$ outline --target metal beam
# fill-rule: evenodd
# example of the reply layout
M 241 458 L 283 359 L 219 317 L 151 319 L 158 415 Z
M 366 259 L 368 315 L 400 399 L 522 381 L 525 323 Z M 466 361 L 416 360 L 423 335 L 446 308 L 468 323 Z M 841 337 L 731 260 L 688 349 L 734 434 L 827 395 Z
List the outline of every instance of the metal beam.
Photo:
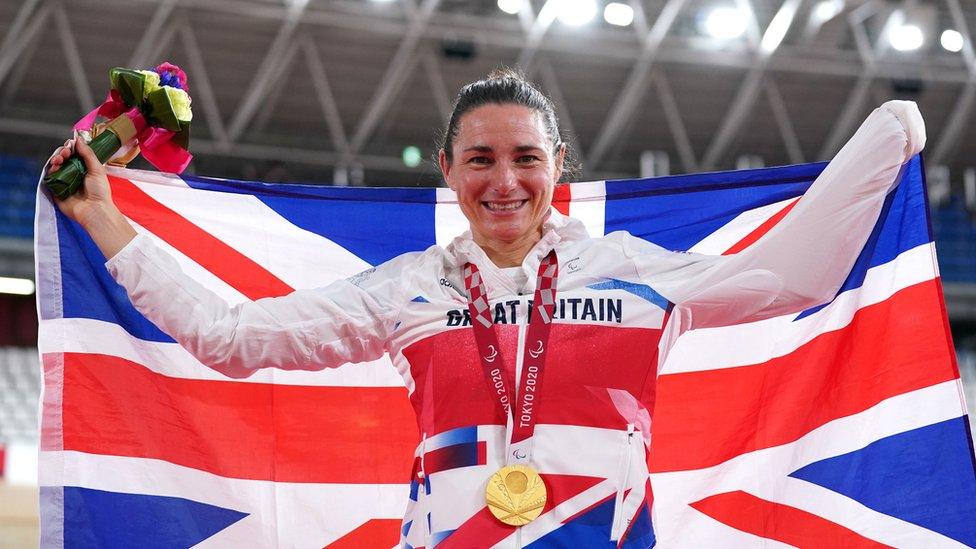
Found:
M 656 88 L 656 94 L 661 104 L 667 124 L 685 172 L 693 172 L 698 170 L 698 165 L 695 158 L 695 154 L 689 138 L 686 127 L 681 117 L 669 83 L 663 71 L 658 70 L 651 76 Z
M 933 165 L 946 163 L 951 154 L 955 152 L 960 144 L 960 138 L 965 130 L 969 128 L 969 122 L 972 114 L 974 101 L 976 97 L 976 77 L 973 78 L 964 87 L 947 119 L 946 125 L 942 130 L 939 140 L 935 146 L 931 161 Z
M 976 72 L 976 54 L 972 41 L 972 34 L 969 29 L 967 20 L 960 5 L 958 0 L 946 0 L 952 19 L 957 31 L 963 36 L 963 48 L 961 52 L 965 60 L 970 73 Z
M 157 42 L 152 45 L 149 52 L 148 59 L 153 60 L 157 60 L 161 58 L 164 51 L 170 47 L 180 27 L 177 25 L 170 25 L 165 28 Z
M 58 3 L 54 8 L 52 13 L 56 29 L 60 39 L 64 56 L 71 76 L 79 104 L 83 111 L 89 111 L 95 107 L 92 91 L 91 91 L 72 29 L 63 5 Z
M 421 59 L 435 103 L 445 124 L 448 122 L 452 112 L 452 103 L 451 96 L 444 81 L 437 59 L 432 51 L 427 49 L 423 54 Z
M 282 95 L 287 87 L 287 80 L 294 69 L 292 65 L 294 55 L 297 54 L 296 48 L 290 48 L 289 53 L 293 55 L 286 56 L 284 63 L 288 68 L 281 76 L 273 81 L 269 90 L 262 102 L 263 108 L 256 113 L 249 126 L 251 132 L 259 135 L 264 134 L 267 127 L 273 119 L 277 105 L 280 100 Z
M 29 44 L 33 43 L 39 32 L 46 24 L 52 10 L 52 6 L 46 3 L 35 13 L 29 24 L 21 23 L 23 30 L 16 35 L 11 34 L 4 40 L 3 49 L 0 49 L 0 86 L 4 83 L 6 76 L 17 61 L 21 58 L 22 54 Z
M 578 134 L 575 129 L 571 115 L 568 109 L 568 102 L 566 101 L 554 71 L 548 59 L 541 59 L 537 64 L 539 73 L 544 87 L 554 102 L 561 129 L 564 135 L 568 136 L 568 140 L 572 143 L 578 143 Z
M 633 67 L 623 88 L 613 103 L 613 107 L 596 138 L 586 159 L 587 165 L 594 167 L 599 163 L 608 149 L 613 145 L 635 109 L 644 96 L 649 81 L 648 76 L 660 46 L 682 8 L 687 0 L 668 0 L 643 42 L 641 51 Z
M 972 109 L 976 95 L 976 58 L 967 21 L 964 15 L 958 0 L 946 0 L 957 31 L 963 36 L 963 48 L 962 52 L 970 77 L 959 96 L 937 143 L 932 156 L 932 164 L 944 164 L 950 156 L 957 150 L 960 138 L 965 130 L 972 115 Z
M 355 155 L 364 146 L 406 79 L 410 74 L 410 70 L 416 61 L 415 53 L 418 44 L 432 15 L 439 4 L 440 0 L 425 0 L 411 19 L 410 25 L 402 40 L 362 118 L 350 142 L 350 152 Z
M 13 64 L 12 68 L 5 81 L 0 82 L 0 88 L 3 88 L 3 95 L 0 99 L 0 111 L 5 110 L 10 104 L 27 74 L 31 72 L 32 67 L 31 60 L 34 53 L 41 43 L 42 37 L 40 31 L 36 31 L 25 37 L 26 41 L 24 49 L 18 58 L 21 62 Z M 28 1 L 22 8 L 12 25 L 5 44 L 11 39 L 20 39 L 17 35 L 22 31 L 27 19 L 20 21 L 20 15 L 26 12 L 22 9 L 37 3 Z
M 647 20 L 646 13 L 644 9 L 642 0 L 629 0 L 629 4 L 633 10 L 634 16 L 632 24 L 632 28 L 638 39 L 642 39 L 650 30 Z
M 258 135 L 262 134 L 272 119 L 281 96 L 287 88 L 287 81 L 295 69 L 295 58 L 299 51 L 301 38 L 290 42 L 286 51 L 280 62 L 281 70 L 271 82 L 270 86 L 261 102 L 261 107 L 255 114 L 249 125 L 250 130 Z
M 306 0 L 292 0 L 287 10 L 287 14 L 260 65 L 255 74 L 255 78 L 248 87 L 248 91 L 229 125 L 227 134 L 229 141 L 235 141 L 241 136 L 254 115 L 260 107 L 273 81 L 284 71 L 285 67 L 282 62 L 288 51 L 289 45 L 299 23 L 306 5 Z
M 3 95 L 0 99 L 0 111 L 6 110 L 9 106 L 24 79 L 32 67 L 30 61 L 31 57 L 33 53 L 39 45 L 41 40 L 40 36 L 35 35 L 28 47 L 23 56 L 23 62 L 14 65 L 6 80 L 3 84 Z
M 178 0 L 162 0 L 155 11 L 146 29 L 142 34 L 142 38 L 130 57 L 127 67 L 139 68 L 155 61 L 149 55 L 166 27 L 172 13 Z
M 546 33 L 554 21 L 558 11 L 557 3 L 552 0 L 546 0 L 537 16 L 532 19 L 532 24 L 526 33 L 524 45 L 516 61 L 516 66 L 528 73 Z M 525 1 L 520 12 L 522 24 L 529 19 L 525 14 L 531 14 L 531 2 Z
M 703 158 L 703 165 L 707 168 L 714 167 L 732 141 L 738 134 L 743 124 L 751 113 L 762 88 L 762 84 L 769 58 L 776 52 L 790 28 L 803 0 L 784 0 L 777 12 L 763 34 L 761 40 L 757 41 L 757 57 L 755 65 L 749 70 L 717 132 Z M 739 0 L 747 4 L 748 0 Z M 749 14 L 753 13 L 750 5 Z M 756 22 L 753 14 L 752 20 Z
M 225 143 L 229 140 L 222 117 L 203 57 L 194 32 L 188 22 L 184 18 L 179 25 L 182 42 L 188 61 L 188 69 L 192 76 L 194 95 L 197 101 L 202 104 L 204 116 L 211 134 L 216 142 Z
M 884 38 L 894 22 L 895 14 L 889 15 L 882 29 L 881 38 L 872 46 L 863 25 L 866 18 L 880 9 L 877 3 L 868 3 L 852 11 L 849 16 L 849 24 L 854 37 L 858 52 L 864 67 L 849 95 L 841 114 L 832 128 L 820 152 L 820 159 L 830 159 L 849 137 L 853 126 L 859 117 L 878 71 L 877 66 L 878 55 L 884 48 Z
M 424 38 L 437 39 L 467 35 L 476 37 L 480 42 L 494 47 L 520 49 L 526 45 L 525 32 L 513 18 L 470 16 L 453 13 L 438 13 L 433 15 L 423 34 Z M 865 68 L 848 49 L 837 47 L 811 49 L 802 45 L 783 44 L 767 68 L 767 72 L 857 77 Z M 395 19 L 393 14 L 375 11 L 362 3 L 341 2 L 342 10 L 323 8 L 307 11 L 302 20 L 303 25 L 339 28 L 389 36 L 403 36 L 410 23 Z M 631 63 L 642 54 L 628 34 L 613 30 L 594 28 L 587 31 L 591 39 L 583 41 L 567 35 L 554 35 L 539 43 L 539 51 L 567 54 L 583 54 L 601 58 L 613 63 Z M 708 41 L 683 38 L 662 43 L 655 58 L 658 62 L 747 69 L 754 63 L 755 55 L 749 50 L 706 50 L 701 45 Z M 875 78 L 921 77 L 934 82 L 965 83 L 969 75 L 959 69 L 958 64 L 943 56 L 920 54 L 915 56 L 876 60 Z M 278 5 L 231 0 L 178 0 L 180 7 L 279 21 L 283 19 L 286 10 Z M 857 7 L 849 13 L 868 8 L 885 7 L 884 2 L 877 3 L 872 0 Z M 126 0 L 126 4 L 133 2 L 156 4 L 161 0 Z M 122 0 L 103 0 L 108 4 Z
M 10 25 L 4 38 L 2 43 L 0 43 L 0 52 L 5 52 L 13 46 L 16 42 L 20 41 L 20 34 L 24 29 L 31 17 L 40 0 L 28 0 L 22 4 Z M 0 77 L 1 82 L 3 77 Z
M 232 143 L 228 149 L 224 144 L 211 140 L 194 138 L 192 145 L 194 153 L 198 156 L 212 155 L 216 157 L 271 161 L 295 162 L 307 165 L 333 167 L 346 160 L 346 154 L 341 151 L 328 151 L 305 149 L 298 149 L 291 147 L 242 143 Z M 6 118 L 0 118 L 0 133 L 9 133 L 49 138 L 60 141 L 68 134 L 66 125 Z M 381 170 L 402 173 L 423 174 L 430 166 L 422 164 L 414 168 L 407 167 L 399 156 L 360 155 L 355 156 L 355 162 L 367 169 Z M 590 173 L 596 179 L 620 179 L 633 176 L 631 174 L 612 172 Z
M 767 78 L 765 88 L 766 93 L 774 118 L 776 122 L 790 162 L 794 164 L 800 164 L 805 162 L 804 155 L 788 112 L 784 101 L 775 80 L 771 78 Z
M 341 118 L 339 110 L 336 103 L 318 50 L 314 42 L 306 35 L 301 42 L 303 52 L 321 110 L 328 128 L 333 145 L 337 150 L 348 152 L 349 148 L 349 142 Z

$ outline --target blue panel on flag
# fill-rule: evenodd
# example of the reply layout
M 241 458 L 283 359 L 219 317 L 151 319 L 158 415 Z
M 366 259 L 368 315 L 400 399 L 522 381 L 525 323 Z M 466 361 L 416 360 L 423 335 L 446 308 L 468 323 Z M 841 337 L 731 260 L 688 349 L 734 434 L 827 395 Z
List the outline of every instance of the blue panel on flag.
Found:
M 606 183 L 605 233 L 624 230 L 669 250 L 687 250 L 743 212 L 799 196 L 807 189 L 826 164 L 813 164 L 751 170 L 687 175 L 639 180 L 610 181 Z
M 118 324 L 130 334 L 140 339 L 161 342 L 174 342 L 171 338 L 135 310 L 123 288 L 114 281 L 104 266 L 105 258 L 85 232 L 79 225 L 57 212 L 57 225 L 61 266 L 63 313 L 64 318 L 87 318 Z
M 838 294 L 861 287 L 869 269 L 890 262 L 904 252 L 932 241 L 927 221 L 927 209 L 921 156 L 916 156 L 906 165 L 899 185 L 888 197 L 884 204 L 879 224 L 875 227 Z M 825 304 L 807 310 L 800 314 L 797 319 L 810 315 L 827 306 Z
M 64 487 L 64 546 L 68 548 L 127 548 L 131 547 L 169 549 L 184 548 L 194 546 L 240 520 L 249 514 L 181 498 L 112 492 L 76 487 Z
M 819 485 L 854 499 L 870 508 L 937 532 L 970 546 L 976 546 L 976 473 L 970 445 L 967 418 L 963 416 L 895 435 L 875 442 L 860 450 L 813 463 L 789 475 Z
M 362 188 L 272 184 L 186 177 L 185 181 L 194 188 L 253 195 L 296 226 L 329 239 L 374 266 L 407 252 L 424 250 L 436 243 L 435 220 L 436 190 L 432 188 Z
M 654 547 L 656 543 L 656 539 L 653 530 L 651 519 L 647 503 L 641 505 L 640 510 L 629 526 L 624 542 L 621 546 L 621 549 L 644 549 Z
M 537 549 L 559 547 L 571 548 L 580 547 L 594 548 L 598 547 L 609 548 L 617 548 L 617 543 L 610 541 L 610 530 L 613 520 L 615 501 L 613 497 L 586 512 L 570 520 L 554 531 L 525 546 L 526 549 Z

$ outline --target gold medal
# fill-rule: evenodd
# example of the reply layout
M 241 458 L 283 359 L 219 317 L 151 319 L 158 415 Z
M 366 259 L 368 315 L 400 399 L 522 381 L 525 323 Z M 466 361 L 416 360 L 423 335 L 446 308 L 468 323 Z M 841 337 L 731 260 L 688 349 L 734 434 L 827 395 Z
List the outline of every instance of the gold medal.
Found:
M 541 513 L 547 500 L 547 489 L 539 473 L 530 467 L 522 465 L 508 465 L 493 474 L 488 481 L 486 489 L 486 499 L 488 508 L 495 517 L 503 523 L 514 526 L 522 526 L 536 519 Z

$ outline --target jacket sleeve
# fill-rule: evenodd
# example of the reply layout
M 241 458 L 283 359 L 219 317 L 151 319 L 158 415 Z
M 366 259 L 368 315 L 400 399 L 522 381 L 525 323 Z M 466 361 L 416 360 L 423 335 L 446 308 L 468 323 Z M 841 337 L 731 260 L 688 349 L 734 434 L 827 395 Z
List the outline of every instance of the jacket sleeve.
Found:
M 677 257 L 663 258 L 660 253 L 633 253 L 638 270 L 658 291 L 688 314 L 689 328 L 726 325 L 757 320 L 798 311 L 830 301 L 842 285 L 877 221 L 888 191 L 897 183 L 903 164 L 923 149 L 925 141 L 924 123 L 914 102 L 889 101 L 872 112 L 785 218 L 753 245 L 733 256 L 705 256 L 697 254 L 669 254 Z
M 152 242 L 148 236 L 141 234 L 106 263 L 111 274 L 126 290 L 135 308 L 204 364 L 230 377 L 248 377 L 255 369 L 267 367 L 315 370 L 377 359 L 385 352 L 388 338 L 403 301 L 398 275 L 418 254 L 407 254 L 346 280 L 340 280 L 322 288 L 296 291 L 286 296 L 248 301 L 232 306 L 183 272 L 176 261 Z

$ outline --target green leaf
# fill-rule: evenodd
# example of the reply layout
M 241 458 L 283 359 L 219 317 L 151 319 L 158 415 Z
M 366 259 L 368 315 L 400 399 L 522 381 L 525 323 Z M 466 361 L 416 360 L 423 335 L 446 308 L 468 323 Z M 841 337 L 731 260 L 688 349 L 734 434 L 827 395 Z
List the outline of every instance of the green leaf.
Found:
M 156 126 L 178 133 L 181 129 L 181 125 L 164 87 L 150 93 L 147 97 L 147 112 L 145 113 L 150 124 Z
M 142 102 L 145 82 L 145 76 L 137 71 L 123 68 L 115 68 L 110 71 L 110 78 L 113 88 L 119 92 L 126 105 L 130 107 L 137 106 Z
M 182 148 L 188 150 L 189 146 L 190 128 L 190 123 L 183 123 L 183 128 L 172 136 L 171 141 Z

